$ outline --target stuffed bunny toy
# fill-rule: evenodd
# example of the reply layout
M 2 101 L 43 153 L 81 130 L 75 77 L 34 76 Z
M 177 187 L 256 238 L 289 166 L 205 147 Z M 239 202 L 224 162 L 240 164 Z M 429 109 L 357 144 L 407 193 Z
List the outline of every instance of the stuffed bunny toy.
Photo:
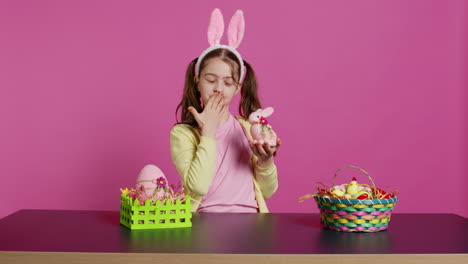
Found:
M 265 141 L 270 147 L 276 146 L 277 137 L 276 134 L 271 127 L 266 119 L 268 117 L 272 115 L 274 110 L 272 107 L 268 107 L 264 109 L 259 109 L 249 115 L 249 121 L 252 125 L 250 130 L 254 143 L 260 142 L 262 145 Z

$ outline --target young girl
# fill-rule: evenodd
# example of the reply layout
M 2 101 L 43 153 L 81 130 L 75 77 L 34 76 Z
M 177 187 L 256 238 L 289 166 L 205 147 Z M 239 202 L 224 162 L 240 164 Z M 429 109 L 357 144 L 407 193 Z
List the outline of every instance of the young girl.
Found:
M 257 94 L 257 87 L 254 71 L 235 49 L 242 40 L 244 28 L 243 12 L 239 10 L 232 17 L 228 31 L 229 45 L 219 45 L 224 29 L 222 13 L 216 8 L 212 14 L 208 31 L 208 39 L 211 46 L 189 64 L 187 68 L 183 98 L 176 111 L 182 108 L 181 121 L 172 128 L 170 138 L 172 159 L 181 178 L 186 193 L 194 199 L 192 211 L 203 212 L 268 212 L 265 200 L 274 194 L 278 186 L 276 166 L 273 157 L 280 144 L 279 138 L 275 147 L 271 147 L 267 144 L 253 143 L 250 133 L 250 124 L 247 119 L 249 114 L 261 107 Z M 240 93 L 241 95 L 239 110 L 241 117 L 235 117 L 228 111 L 232 99 Z

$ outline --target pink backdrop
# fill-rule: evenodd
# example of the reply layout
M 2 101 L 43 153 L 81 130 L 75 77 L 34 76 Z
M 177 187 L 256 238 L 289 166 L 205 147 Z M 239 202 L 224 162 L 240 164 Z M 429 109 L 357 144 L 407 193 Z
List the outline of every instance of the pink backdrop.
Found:
M 0 4 L 0 168 L 2 195 L 0 218 L 23 208 L 52 209 L 118 210 L 119 188 L 131 186 L 142 167 L 147 164 L 157 164 L 174 184 L 179 180 L 171 160 L 169 148 L 169 132 L 175 121 L 174 111 L 181 97 L 186 64 L 207 47 L 206 33 L 209 15 L 214 7 L 222 8 L 226 22 L 237 8 L 245 10 L 246 34 L 239 50 L 257 72 L 263 106 L 275 106 L 277 112 L 269 119 L 284 142 L 277 157 L 280 187 L 268 204 L 272 212 L 318 212 L 312 199 L 300 205 L 294 199 L 312 191 L 318 180 L 329 184 L 336 168 L 348 164 L 358 165 L 370 172 L 379 186 L 391 185 L 401 191 L 395 213 L 455 213 L 468 217 L 465 192 L 468 185 L 467 96 L 467 2 L 462 0 L 338 1 L 283 1 L 266 5 L 261 1 L 82 1 L 46 1 L 2 0 Z M 350 169 L 339 174 L 338 182 L 344 182 L 359 174 Z

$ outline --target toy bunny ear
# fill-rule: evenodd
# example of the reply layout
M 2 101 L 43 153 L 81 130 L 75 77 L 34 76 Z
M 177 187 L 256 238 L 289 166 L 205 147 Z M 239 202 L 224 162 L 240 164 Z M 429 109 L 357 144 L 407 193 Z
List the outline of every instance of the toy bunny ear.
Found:
M 263 116 L 266 117 L 271 116 L 273 114 L 274 110 L 272 107 L 268 107 L 264 109 L 262 113 Z
M 244 18 L 242 10 L 237 10 L 233 16 L 232 17 L 229 24 L 228 31 L 228 40 L 229 46 L 230 46 L 236 49 L 240 44 L 243 38 L 245 26 Z
M 208 41 L 211 47 L 212 46 L 219 45 L 222 36 L 224 31 L 224 23 L 223 16 L 220 10 L 221 9 L 215 8 L 212 12 L 208 29 Z

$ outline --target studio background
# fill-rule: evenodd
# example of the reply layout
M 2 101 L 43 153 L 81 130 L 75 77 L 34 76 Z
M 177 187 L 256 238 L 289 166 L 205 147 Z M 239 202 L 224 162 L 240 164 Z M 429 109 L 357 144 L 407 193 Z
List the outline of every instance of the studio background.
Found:
M 243 9 L 246 21 L 245 37 L 238 50 L 256 71 L 262 106 L 273 106 L 276 112 L 268 119 L 283 142 L 275 160 L 279 175 L 279 190 L 267 203 L 271 212 L 318 212 L 313 199 L 300 204 L 295 201 L 298 197 L 315 191 L 315 182 L 330 184 L 336 168 L 350 164 L 360 166 L 371 174 L 378 186 L 390 186 L 401 191 L 394 213 L 455 213 L 468 218 L 466 198 L 468 163 L 467 120 L 467 46 L 467 0 L 438 0 L 278 1 L 274 2 L 256 1 L 62 1 L 2 0 L 0 4 L 0 181 L 1 190 L 0 218 L 21 209 L 119 210 L 119 188 L 133 186 L 140 170 L 147 164 L 155 164 L 163 170 L 172 184 L 180 181 L 170 156 L 169 132 L 175 123 L 175 109 L 181 98 L 185 71 L 188 63 L 208 47 L 206 33 L 211 11 L 217 6 L 224 13 L 225 28 L 236 9 Z M 347 169 L 338 174 L 337 183 L 349 182 L 354 175 L 362 182 L 368 182 L 358 171 Z

